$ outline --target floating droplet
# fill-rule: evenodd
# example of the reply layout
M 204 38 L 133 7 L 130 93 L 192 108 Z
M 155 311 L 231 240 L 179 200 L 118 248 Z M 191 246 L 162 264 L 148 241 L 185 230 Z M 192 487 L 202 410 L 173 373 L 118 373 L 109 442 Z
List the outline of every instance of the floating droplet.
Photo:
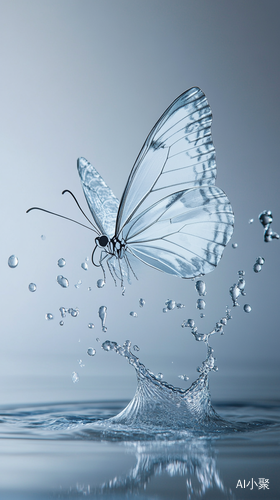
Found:
M 88 291 L 91 291 L 93 289 L 90 287 L 88 287 Z
M 131 311 L 130 314 L 130 316 L 135 317 L 137 317 L 137 313 L 133 311 Z
M 262 269 L 262 266 L 259 264 L 255 263 L 253 267 L 253 269 L 255 273 L 259 273 Z
M 176 303 L 176 307 L 179 309 L 185 308 L 185 305 L 181 303 Z
M 8 260 L 8 265 L 10 268 L 14 268 L 17 267 L 18 263 L 19 263 L 18 259 L 15 255 L 11 255 Z
M 138 345 L 134 345 L 133 347 L 134 351 L 138 351 L 136 352 L 140 351 L 140 349 Z
M 205 296 L 206 294 L 206 286 L 204 281 L 200 280 L 198 280 L 195 285 L 195 287 L 200 297 L 201 296 Z
M 227 318 L 223 317 L 222 319 L 221 317 L 220 323 L 225 326 L 226 324 L 227 326 Z
M 41 238 L 43 241 L 46 240 L 46 236 L 42 234 L 41 237 Z
M 205 309 L 206 305 L 205 301 L 202 299 L 198 299 L 196 303 L 196 305 L 197 309 L 201 310 Z
M 34 283 L 30 283 L 28 286 L 29 291 L 31 292 L 35 292 L 37 288 L 36 284 Z
M 70 314 L 71 314 L 72 317 L 77 317 L 79 313 L 79 310 L 77 309 L 72 309 Z
M 195 323 L 193 319 L 188 319 L 187 322 L 187 326 L 193 328 L 195 325 Z
M 258 257 L 256 260 L 256 264 L 263 265 L 265 263 L 265 259 L 261 257 Z
M 270 227 L 269 227 L 265 229 L 264 234 L 264 241 L 266 242 L 270 242 L 274 239 L 279 239 L 279 233 L 278 235 L 275 231 L 274 233 Z
M 98 342 L 100 342 L 100 338 L 97 337 L 96 340 Z
M 254 220 L 253 218 L 249 220 L 248 223 L 251 224 L 255 221 Z
M 65 266 L 66 264 L 66 262 L 64 258 L 60 258 L 57 262 L 57 265 L 61 268 Z
M 90 260 L 89 257 L 86 257 L 85 260 L 87 262 L 91 261 Z
M 246 313 L 250 313 L 252 309 L 250 305 L 249 304 L 245 304 L 243 308 Z
M 144 307 L 145 303 L 145 300 L 142 298 L 140 298 L 139 301 L 139 305 L 140 307 Z
M 114 342 L 108 340 L 103 343 L 102 342 L 102 347 L 105 351 L 109 351 L 117 348 L 117 344 L 118 343 Z
M 64 317 L 62 318 L 66 317 L 67 308 L 66 310 L 64 307 L 60 307 L 59 310 L 61 314 L 61 317 Z
M 270 210 L 265 210 L 259 215 L 259 219 L 264 228 L 265 228 L 273 222 L 273 218 L 272 213 Z
M 85 365 L 81 359 L 79 360 L 78 361 L 78 362 L 81 368 L 83 368 Z
M 105 281 L 103 279 L 99 279 L 97 282 L 97 287 L 99 288 L 103 288 L 105 284 Z
M 99 309 L 99 316 L 101 320 L 102 328 L 102 329 L 105 333 L 107 330 L 106 326 L 105 328 L 105 323 L 107 315 L 107 307 L 105 306 L 101 306 Z
M 173 310 L 176 306 L 176 302 L 174 300 L 170 300 L 170 299 L 166 301 L 165 304 L 168 310 Z
M 89 329 L 93 329 L 94 328 L 94 324 L 93 323 L 89 323 L 88 326 Z
M 69 282 L 68 279 L 61 275 L 58 275 L 56 279 L 58 284 L 59 284 L 61 287 L 66 288 L 69 286 Z
M 94 356 L 96 354 L 96 350 L 93 348 L 91 347 L 87 349 L 87 354 L 90 356 Z
M 75 383 L 79 382 L 79 377 L 78 373 L 74 371 L 72 374 L 72 379 L 73 383 Z
M 238 273 L 239 277 L 241 277 L 245 276 L 245 271 L 241 270 L 239 270 Z
M 87 271 L 88 269 L 88 264 L 85 262 L 84 261 L 81 265 L 82 269 Z
M 80 285 L 82 284 L 82 280 L 78 280 L 78 281 L 75 285 L 74 284 L 75 288 L 79 289 Z
M 238 244 L 237 243 L 233 243 L 232 246 L 232 248 L 236 249 L 238 246 Z
M 232 299 L 233 305 L 235 307 L 239 306 L 239 304 L 237 302 L 237 298 L 240 296 L 241 292 L 241 291 L 235 283 L 234 285 L 230 287 L 229 292 Z
M 48 320 L 53 320 L 54 318 L 54 317 L 52 313 L 48 313 L 45 315 L 45 319 Z
M 204 318 L 205 316 L 204 312 L 203 314 L 202 312 L 200 315 L 200 318 Z
M 162 380 L 163 378 L 163 374 L 160 372 L 154 377 L 158 380 Z
M 64 325 L 64 321 L 62 319 L 59 323 L 60 326 L 63 326 Z
M 169 310 L 165 307 L 164 309 L 163 307 L 163 313 L 167 313 L 168 311 Z
M 184 374 L 185 375 L 178 375 L 178 378 L 182 379 L 180 380 L 188 381 L 189 379 L 189 377 L 188 376 Z

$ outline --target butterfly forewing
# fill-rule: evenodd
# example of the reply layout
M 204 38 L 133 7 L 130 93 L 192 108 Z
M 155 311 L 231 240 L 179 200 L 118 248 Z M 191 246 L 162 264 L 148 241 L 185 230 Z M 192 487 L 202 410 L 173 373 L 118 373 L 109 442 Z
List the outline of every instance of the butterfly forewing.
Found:
M 196 186 L 205 185 L 211 185 L 215 183 L 216 171 L 215 152 L 211 135 L 211 128 L 212 114 L 204 93 L 198 88 L 193 88 L 179 96 L 164 113 L 150 133 L 141 150 L 130 175 L 120 203 L 120 207 L 117 222 L 117 234 L 119 234 L 127 222 L 161 199 L 174 192 L 189 189 Z
M 111 189 L 106 184 L 95 168 L 84 158 L 79 158 L 77 162 L 77 166 L 83 189 L 89 208 L 101 234 L 106 235 L 110 238 L 114 237 L 116 220 L 119 206 L 119 200 L 114 195 Z

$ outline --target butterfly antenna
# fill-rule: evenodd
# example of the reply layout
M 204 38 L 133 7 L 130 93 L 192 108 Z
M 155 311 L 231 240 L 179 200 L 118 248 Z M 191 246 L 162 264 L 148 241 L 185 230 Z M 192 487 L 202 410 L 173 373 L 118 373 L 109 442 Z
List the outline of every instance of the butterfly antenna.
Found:
M 38 210 L 54 215 L 65 219 L 71 221 L 75 223 L 92 231 L 97 232 L 96 229 L 93 229 L 72 219 L 62 215 L 52 212 L 42 208 L 36 207 L 32 207 L 25 212 L 28 213 L 33 210 Z
M 62 193 L 63 196 L 65 193 L 69 193 L 72 197 L 76 203 L 78 207 L 84 216 L 93 227 L 97 233 L 97 234 L 101 234 L 100 232 L 94 225 L 86 215 L 82 209 L 79 203 L 74 195 L 71 191 L 66 189 Z

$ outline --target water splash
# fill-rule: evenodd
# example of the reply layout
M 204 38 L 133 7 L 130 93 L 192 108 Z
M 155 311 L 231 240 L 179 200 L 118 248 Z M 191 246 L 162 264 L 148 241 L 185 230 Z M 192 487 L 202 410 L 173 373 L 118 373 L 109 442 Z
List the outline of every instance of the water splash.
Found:
M 18 259 L 15 255 L 11 255 L 8 260 L 8 266 L 11 268 L 16 268 L 18 265 L 19 261 Z
M 102 330 L 104 332 L 108 331 L 107 330 L 107 326 L 106 328 L 105 323 L 107 315 L 107 307 L 105 306 L 101 306 L 98 313 L 101 320 Z

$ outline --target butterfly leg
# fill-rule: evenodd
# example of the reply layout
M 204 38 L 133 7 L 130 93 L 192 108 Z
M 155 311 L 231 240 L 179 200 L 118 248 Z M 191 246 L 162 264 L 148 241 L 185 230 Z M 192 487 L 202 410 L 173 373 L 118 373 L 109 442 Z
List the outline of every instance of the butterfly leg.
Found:
M 113 274 L 113 272 L 109 263 L 110 260 L 112 259 L 113 255 L 110 255 L 106 260 L 109 271 L 114 281 L 116 287 L 117 285 L 117 283 L 115 278 Z
M 131 265 L 129 260 L 128 255 L 125 254 L 124 257 L 127 265 L 128 271 L 129 274 L 129 269 L 131 270 L 133 275 L 136 279 L 137 281 L 138 279 L 138 278 L 133 269 Z

